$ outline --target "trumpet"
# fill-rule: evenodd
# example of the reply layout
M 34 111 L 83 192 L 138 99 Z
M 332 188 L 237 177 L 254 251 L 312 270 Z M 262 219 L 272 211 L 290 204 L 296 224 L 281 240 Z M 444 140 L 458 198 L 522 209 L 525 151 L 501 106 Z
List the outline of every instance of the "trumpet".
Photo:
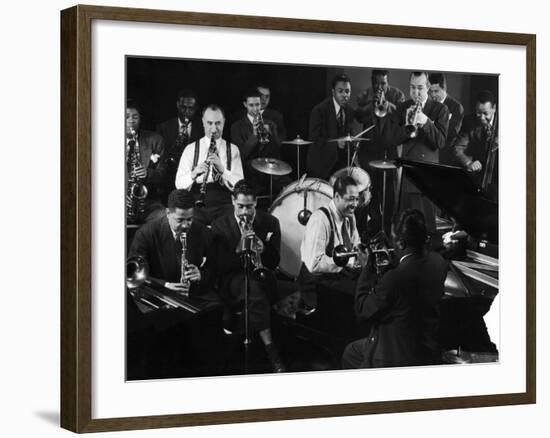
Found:
M 190 280 L 185 278 L 185 274 L 188 269 L 189 263 L 187 257 L 187 231 L 182 231 L 179 236 L 180 241 L 182 246 L 181 263 L 180 279 L 180 283 L 188 288 L 190 285 Z
M 415 138 L 418 134 L 418 130 L 419 126 L 417 125 L 416 120 L 418 114 L 422 112 L 422 104 L 419 96 L 416 101 L 415 105 L 407 112 L 405 128 L 410 138 Z
M 261 259 L 261 255 L 263 252 L 263 243 L 253 230 L 251 218 L 247 215 L 243 215 L 239 217 L 242 224 L 242 236 L 236 251 L 239 254 L 251 254 L 251 263 L 254 268 L 251 275 L 257 280 L 264 280 L 269 275 L 269 271 L 264 267 Z
M 350 259 L 350 258 L 358 256 L 360 252 L 364 251 L 365 247 L 361 244 L 357 247 L 355 247 L 348 249 L 345 245 L 341 244 L 334 247 L 332 256 L 335 264 L 340 267 L 343 267 L 347 265 Z M 354 267 L 359 267 L 356 260 Z
M 388 104 L 386 100 L 384 91 L 382 87 L 378 87 L 376 91 L 375 99 L 374 104 L 374 112 L 376 116 L 380 118 L 384 118 L 388 113 Z
M 270 139 L 271 135 L 266 126 L 263 119 L 262 113 L 259 110 L 255 117 L 256 134 L 260 143 L 262 144 L 266 144 L 270 142 Z
M 207 187 L 208 180 L 212 171 L 213 164 L 207 157 L 207 163 L 208 167 L 206 172 L 204 174 L 203 181 L 201 185 L 199 197 L 194 204 L 198 207 L 205 207 L 205 202 Z M 216 153 L 216 140 L 214 135 L 211 136 L 210 145 L 207 154 L 207 156 L 213 153 Z
M 390 247 L 386 234 L 382 231 L 379 231 L 374 237 L 370 239 L 367 246 L 370 254 L 374 255 L 374 264 L 377 274 L 381 274 L 391 267 L 393 262 L 393 257 L 394 249 Z
M 148 190 L 142 180 L 136 176 L 137 167 L 141 166 L 141 157 L 138 143 L 137 142 L 137 134 L 135 130 L 131 129 L 128 135 L 128 144 L 129 148 L 127 165 L 128 169 L 127 194 L 127 201 L 126 210 L 128 220 L 132 222 L 136 221 L 139 215 L 143 213 L 145 205 L 145 200 L 148 194 Z

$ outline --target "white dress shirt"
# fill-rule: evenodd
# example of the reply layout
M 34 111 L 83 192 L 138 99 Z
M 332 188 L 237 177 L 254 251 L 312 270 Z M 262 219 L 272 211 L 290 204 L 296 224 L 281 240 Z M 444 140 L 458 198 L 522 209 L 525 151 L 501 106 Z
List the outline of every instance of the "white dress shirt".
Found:
M 331 227 L 327 217 L 322 211 L 316 210 L 309 219 L 301 245 L 301 258 L 310 273 L 337 273 L 344 269 L 335 264 L 333 258 L 326 255 L 326 248 L 329 242 L 331 233 Z M 341 230 L 344 218 L 337 210 L 333 200 L 327 206 L 335 227 L 335 233 L 333 241 L 333 247 L 344 243 L 341 233 Z M 359 234 L 356 225 L 354 216 L 348 218 L 348 232 L 351 241 L 354 246 L 358 246 L 360 242 Z M 350 263 L 354 260 L 351 257 Z
M 216 142 L 217 153 L 220 158 L 221 163 L 224 170 L 221 176 L 221 180 L 228 189 L 232 190 L 235 183 L 244 178 L 242 164 L 238 147 L 231 143 L 231 170 L 226 169 L 227 158 L 226 149 L 226 141 L 219 138 Z M 180 160 L 176 176 L 175 183 L 176 188 L 181 189 L 190 190 L 194 181 L 191 176 L 195 151 L 195 142 L 188 145 L 184 150 Z M 197 166 L 204 162 L 206 159 L 210 145 L 210 138 L 205 136 L 200 139 L 199 146 L 199 156 Z M 214 172 L 210 172 L 208 183 L 214 183 Z M 201 185 L 204 178 L 204 174 L 197 177 L 196 182 Z

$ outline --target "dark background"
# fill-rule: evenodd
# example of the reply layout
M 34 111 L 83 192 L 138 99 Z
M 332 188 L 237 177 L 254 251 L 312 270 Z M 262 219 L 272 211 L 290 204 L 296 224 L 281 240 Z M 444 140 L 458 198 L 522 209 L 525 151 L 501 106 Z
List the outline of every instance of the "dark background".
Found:
M 224 137 L 229 140 L 230 124 L 241 115 L 243 94 L 248 88 L 262 82 L 271 88 L 271 107 L 283 113 L 287 134 L 287 141 L 299 135 L 304 139 L 308 138 L 309 115 L 314 106 L 330 95 L 331 81 L 335 74 L 346 73 L 352 81 L 351 103 L 354 107 L 358 93 L 369 87 L 372 68 L 356 67 L 315 66 L 241 62 L 229 62 L 161 58 L 129 57 L 127 59 L 127 97 L 137 99 L 142 109 L 142 125 L 144 129 L 154 130 L 157 124 L 176 115 L 176 95 L 180 89 L 191 88 L 198 94 L 199 112 L 205 104 L 218 103 L 226 113 Z M 472 113 L 476 95 L 483 89 L 491 90 L 498 102 L 498 76 L 462 73 L 446 73 L 449 94 L 463 103 L 466 115 Z M 401 89 L 408 99 L 409 70 L 390 69 L 389 84 Z M 283 145 L 281 157 L 295 168 L 296 151 L 293 145 Z M 301 152 L 301 168 L 305 163 L 304 148 Z M 422 70 L 422 66 L 410 66 L 415 70 Z M 361 131 L 358 124 L 352 133 Z

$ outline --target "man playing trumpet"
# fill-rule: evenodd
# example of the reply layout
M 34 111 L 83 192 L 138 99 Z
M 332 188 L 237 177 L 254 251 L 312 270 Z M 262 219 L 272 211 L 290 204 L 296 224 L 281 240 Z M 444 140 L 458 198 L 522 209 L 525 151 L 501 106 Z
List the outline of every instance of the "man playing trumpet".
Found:
M 216 235 L 220 288 L 227 305 L 226 313 L 224 318 L 227 328 L 231 330 L 232 308 L 244 300 L 244 286 L 245 278 L 241 253 L 241 246 L 246 239 L 253 238 L 252 249 L 255 254 L 252 258 L 255 265 L 251 269 L 249 281 L 249 320 L 253 333 L 257 333 L 265 347 L 273 372 L 285 372 L 285 367 L 279 355 L 278 349 L 273 342 L 271 330 L 271 305 L 277 301 L 276 278 L 269 272 L 278 266 L 280 258 L 281 230 L 278 219 L 271 215 L 256 209 L 256 193 L 254 188 L 247 180 L 241 180 L 234 187 L 232 199 L 233 211 L 213 221 L 212 228 Z
M 176 188 L 190 191 L 194 195 L 195 199 L 203 202 L 206 207 L 197 209 L 196 220 L 208 225 L 215 219 L 231 209 L 231 193 L 236 182 L 243 178 L 243 172 L 240 154 L 238 147 L 222 138 L 225 121 L 223 110 L 218 105 L 210 104 L 205 107 L 202 118 L 205 136 L 186 147 L 180 160 L 175 182 Z
M 409 91 L 410 99 L 397 105 L 397 109 L 384 117 L 378 116 L 377 130 L 387 147 L 395 147 L 402 145 L 401 154 L 397 149 L 397 155 L 405 159 L 412 160 L 439 163 L 439 150 L 445 147 L 449 120 L 449 112 L 446 106 L 434 100 L 428 99 L 429 82 L 427 72 L 411 72 L 409 82 Z M 411 207 L 420 210 L 424 215 L 428 232 L 435 232 L 435 212 L 433 204 L 425 198 L 412 182 L 405 178 L 402 183 L 399 206 L 401 211 Z

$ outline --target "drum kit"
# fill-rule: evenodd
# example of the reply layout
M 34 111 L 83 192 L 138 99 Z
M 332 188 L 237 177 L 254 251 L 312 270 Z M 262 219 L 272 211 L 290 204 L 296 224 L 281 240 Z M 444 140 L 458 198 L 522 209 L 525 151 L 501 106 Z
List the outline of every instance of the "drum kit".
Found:
M 270 176 L 270 197 L 272 204 L 268 211 L 279 220 L 282 232 L 281 241 L 281 254 L 279 268 L 282 273 L 292 278 L 297 278 L 301 264 L 300 246 L 305 232 L 305 227 L 313 211 L 328 204 L 333 199 L 333 185 L 336 179 L 343 176 L 350 176 L 357 182 L 361 197 L 361 203 L 369 203 L 371 195 L 370 191 L 371 179 L 367 171 L 359 167 L 357 159 L 358 149 L 358 143 L 371 140 L 359 137 L 374 127 L 372 126 L 355 136 L 349 135 L 327 141 L 343 143 L 347 149 L 347 167 L 340 169 L 333 174 L 328 182 L 318 178 L 308 178 L 306 174 L 300 175 L 300 148 L 313 143 L 303 139 L 298 135 L 295 139 L 281 142 L 296 146 L 298 179 L 283 188 L 273 202 L 273 176 L 289 175 L 292 171 L 292 167 L 284 161 L 273 158 L 258 158 L 252 161 L 251 165 L 258 171 Z M 386 172 L 397 168 L 393 161 L 385 159 L 368 162 L 370 167 Z M 384 211 L 386 192 L 386 182 L 384 176 L 382 216 Z

